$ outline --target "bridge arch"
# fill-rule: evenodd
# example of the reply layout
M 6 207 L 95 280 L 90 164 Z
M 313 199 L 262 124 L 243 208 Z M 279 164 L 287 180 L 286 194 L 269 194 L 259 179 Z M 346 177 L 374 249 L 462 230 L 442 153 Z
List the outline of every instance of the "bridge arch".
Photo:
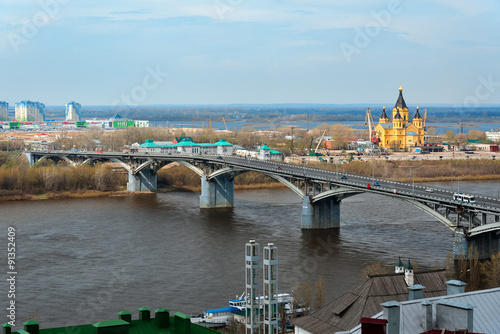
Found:
M 325 191 L 313 197 L 312 200 L 313 203 L 330 197 L 334 197 L 338 199 L 341 199 L 353 196 L 359 194 L 364 193 L 364 191 L 361 191 L 348 188 L 344 187 L 341 187 L 326 191 Z
M 117 163 L 119 164 L 129 172 L 133 171 L 132 170 L 132 168 L 127 164 L 122 161 L 122 160 L 114 158 L 100 157 L 94 157 L 92 158 L 88 158 L 79 164 L 78 166 L 90 165 L 93 161 L 104 160 L 112 161 Z
M 210 174 L 207 178 L 209 180 L 216 178 L 222 175 L 228 174 L 232 177 L 253 171 L 267 176 L 285 185 L 286 186 L 302 198 L 303 198 L 307 195 L 301 189 L 291 182 L 280 176 L 275 173 L 269 172 L 249 170 L 237 169 L 230 167 L 225 167 L 214 172 Z
M 70 160 L 67 156 L 62 156 L 55 154 L 53 155 L 46 155 L 41 158 L 34 163 L 33 166 L 38 166 L 42 161 L 46 160 L 59 161 L 63 161 L 67 162 L 69 166 L 76 167 L 77 165 L 74 161 Z
M 184 161 L 177 161 L 179 164 L 193 171 L 201 177 L 206 174 L 204 172 L 204 171 L 188 162 Z

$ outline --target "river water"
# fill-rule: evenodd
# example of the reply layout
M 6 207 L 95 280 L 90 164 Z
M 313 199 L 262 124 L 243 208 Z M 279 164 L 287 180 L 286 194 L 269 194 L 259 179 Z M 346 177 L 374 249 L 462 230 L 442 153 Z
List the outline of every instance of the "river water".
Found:
M 409 258 L 421 269 L 432 268 L 436 260 L 442 264 L 453 243 L 452 231 L 417 209 L 403 202 L 382 196 L 362 194 L 341 201 L 341 229 L 322 231 L 302 231 L 300 227 L 301 199 L 287 189 L 237 191 L 234 208 L 221 210 L 199 210 L 199 193 L 181 193 L 136 194 L 124 197 L 0 203 L 0 226 L 3 234 L 1 259 L 3 276 L 7 278 L 6 252 L 7 228 L 12 225 L 16 230 L 16 330 L 31 317 L 39 320 L 42 328 L 80 324 L 115 319 L 121 310 L 130 310 L 137 317 L 137 309 L 144 306 L 153 309 L 163 307 L 188 314 L 196 314 L 205 309 L 225 307 L 228 301 L 244 291 L 244 243 L 254 238 L 262 246 L 272 241 L 279 249 L 279 292 L 291 292 L 295 283 L 310 280 L 314 283 L 320 275 L 324 278 L 326 302 L 331 300 L 362 282 L 361 272 L 364 267 L 376 261 L 392 266 L 400 255 L 405 261 Z M 471 188 L 474 192 L 497 196 L 498 182 L 460 182 L 461 189 Z M 8 306 L 6 279 L 0 282 L 1 307 L 4 311 Z M 452 183 L 441 183 L 441 187 L 450 187 Z
M 258 130 L 268 130 L 273 131 L 277 129 L 277 126 L 292 126 L 297 127 L 300 129 L 312 129 L 323 124 L 341 124 L 346 125 L 353 129 L 365 129 L 368 127 L 362 123 L 364 121 L 350 121 L 328 122 L 307 122 L 303 121 L 297 122 L 258 122 L 236 121 L 228 121 L 225 123 L 221 121 L 214 121 L 209 123 L 205 121 L 176 121 L 168 123 L 168 127 L 173 128 L 199 128 L 211 126 L 213 129 L 220 130 L 228 129 L 231 130 L 238 130 L 245 126 L 252 127 Z M 437 134 L 445 134 L 448 130 L 452 130 L 456 135 L 460 130 L 457 123 L 448 123 L 441 122 L 437 123 L 427 123 L 427 128 L 435 128 Z M 496 123 L 470 123 L 476 125 L 473 127 L 464 126 L 463 129 L 464 133 L 468 133 L 470 129 L 478 130 L 483 132 L 493 130 L 498 131 L 500 124 Z M 167 122 L 165 121 L 150 121 L 151 126 L 167 126 Z

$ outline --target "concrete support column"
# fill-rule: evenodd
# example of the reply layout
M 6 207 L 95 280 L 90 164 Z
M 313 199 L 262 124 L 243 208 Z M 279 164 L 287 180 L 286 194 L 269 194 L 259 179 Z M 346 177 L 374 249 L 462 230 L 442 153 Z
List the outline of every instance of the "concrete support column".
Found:
M 31 153 L 27 152 L 25 152 L 25 154 L 29 162 L 29 165 L 32 166 L 34 165 L 35 161 L 34 157 Z
M 482 213 L 482 216 L 481 225 L 485 225 L 487 222 L 487 215 L 486 213 Z
M 233 207 L 234 203 L 234 179 L 230 178 L 228 174 L 220 175 L 208 181 L 206 174 L 201 177 L 201 187 L 200 204 L 200 208 L 224 208 Z
M 495 222 L 500 222 L 500 216 L 496 215 L 495 216 Z
M 461 255 L 467 257 L 468 249 L 468 245 L 467 240 L 464 233 L 462 229 L 457 229 L 454 231 L 455 237 L 454 248 L 454 252 L 455 258 L 456 258 Z
M 311 204 L 310 196 L 305 196 L 303 200 L 301 222 L 301 229 L 317 229 L 336 228 L 340 227 L 340 201 L 338 201 L 333 197 L 327 198 Z
M 146 168 L 135 174 L 130 171 L 129 170 L 127 188 L 128 191 L 137 192 L 148 191 L 155 192 L 157 189 L 157 172 L 149 168 Z

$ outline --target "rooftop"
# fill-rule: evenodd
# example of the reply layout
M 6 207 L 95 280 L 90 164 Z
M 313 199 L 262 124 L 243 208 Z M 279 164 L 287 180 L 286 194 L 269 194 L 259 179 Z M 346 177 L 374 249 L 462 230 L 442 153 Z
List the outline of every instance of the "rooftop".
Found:
M 150 311 L 146 308 L 139 308 L 139 319 L 133 320 L 130 312 L 124 311 L 118 313 L 119 319 L 102 321 L 92 324 L 87 324 L 75 326 L 69 326 L 57 328 L 47 328 L 45 329 L 39 328 L 39 323 L 32 320 L 24 323 L 24 330 L 19 330 L 25 333 L 36 332 L 40 334 L 66 334 L 70 333 L 87 334 L 103 334 L 107 333 L 120 334 L 185 334 L 190 333 L 205 334 L 218 333 L 217 331 L 191 323 L 190 317 L 178 312 L 171 316 L 169 310 L 162 308 L 156 310 L 154 314 L 156 316 L 150 318 Z M 10 324 L 4 324 L 4 333 L 8 332 L 10 334 Z
M 302 328 L 311 333 L 331 333 L 348 330 L 358 325 L 361 317 L 371 317 L 382 310 L 381 303 L 389 301 L 407 301 L 409 297 L 408 288 L 404 278 L 404 274 L 391 274 L 387 275 L 378 275 L 369 277 L 365 282 L 353 289 L 311 314 L 300 318 L 293 322 L 295 325 Z M 445 270 L 433 270 L 435 271 L 423 272 L 414 274 L 414 283 L 425 286 L 424 297 L 433 297 L 446 295 L 447 290 L 445 274 Z

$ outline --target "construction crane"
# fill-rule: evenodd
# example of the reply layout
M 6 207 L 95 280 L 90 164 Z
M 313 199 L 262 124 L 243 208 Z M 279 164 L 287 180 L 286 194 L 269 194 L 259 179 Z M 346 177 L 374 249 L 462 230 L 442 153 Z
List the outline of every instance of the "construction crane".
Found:
M 425 131 L 426 123 L 427 113 L 427 109 L 425 108 L 424 109 L 423 127 Z
M 222 119 L 224 123 L 226 131 L 229 132 L 228 128 L 225 121 L 224 117 L 222 117 Z
M 281 125 L 282 124 L 278 124 L 274 129 L 271 135 L 271 138 L 274 138 L 276 136 L 276 132 Z
M 327 130 L 324 130 L 324 131 L 320 139 L 319 140 L 317 145 L 315 149 L 315 155 L 320 155 L 317 153 L 322 153 L 319 150 L 319 146 L 321 145 L 325 134 Z
M 372 125 L 374 124 L 370 108 L 367 108 L 365 119 L 365 125 L 368 125 L 368 131 L 369 139 L 372 143 L 376 144 L 380 141 L 379 140 L 376 136 L 376 132 L 373 130 Z

